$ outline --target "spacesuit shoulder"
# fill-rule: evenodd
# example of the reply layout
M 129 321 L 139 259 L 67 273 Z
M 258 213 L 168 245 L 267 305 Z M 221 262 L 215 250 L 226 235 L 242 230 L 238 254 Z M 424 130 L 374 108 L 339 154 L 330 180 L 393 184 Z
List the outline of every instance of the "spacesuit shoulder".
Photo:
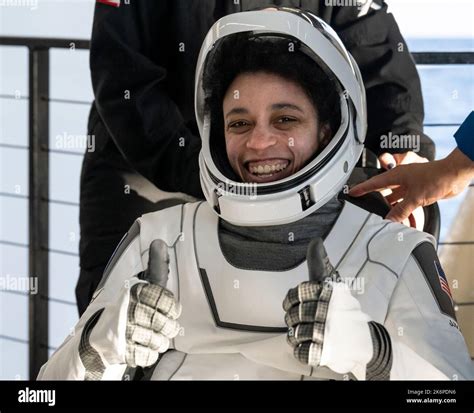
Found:
M 403 270 L 413 252 L 419 245 L 427 242 L 431 244 L 436 248 L 436 241 L 432 235 L 417 230 L 398 223 L 383 219 L 377 215 L 371 214 L 365 227 L 365 231 L 369 232 L 370 237 L 367 237 L 366 249 L 368 260 L 374 263 L 382 264 L 398 276 Z
M 174 244 L 182 231 L 182 227 L 185 207 L 186 204 L 182 204 L 143 215 L 137 220 L 140 226 L 140 242 L 141 250 L 144 251 L 148 249 L 151 242 L 156 239 L 161 239 L 167 243 L 170 246 Z
M 128 231 L 123 237 L 117 246 L 106 267 L 102 278 L 93 296 L 93 300 L 104 286 L 110 275 L 116 268 L 120 264 L 128 268 L 146 268 L 148 255 L 147 252 L 152 241 L 156 239 L 161 239 L 171 246 L 176 242 L 179 237 L 182 230 L 182 225 L 185 207 L 185 203 L 161 210 L 145 214 L 136 219 Z M 133 276 L 134 272 L 126 275 Z

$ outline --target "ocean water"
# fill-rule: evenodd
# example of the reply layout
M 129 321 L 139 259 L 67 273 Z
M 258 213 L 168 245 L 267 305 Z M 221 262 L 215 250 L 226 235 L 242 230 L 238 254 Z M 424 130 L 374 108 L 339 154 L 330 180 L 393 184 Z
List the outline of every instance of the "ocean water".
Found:
M 79 235 L 78 217 L 79 179 L 83 148 L 78 147 L 58 148 L 61 136 L 79 136 L 86 133 L 86 123 L 89 106 L 92 96 L 88 67 L 88 53 L 84 51 L 52 50 L 51 55 L 51 95 L 53 99 L 78 101 L 74 104 L 57 101 L 51 103 L 50 122 L 50 146 L 54 149 L 63 149 L 66 153 L 51 153 L 51 171 L 50 242 L 50 298 L 50 353 L 62 342 L 77 320 L 74 291 L 79 270 L 77 254 Z M 28 102 L 23 98 L 27 96 L 27 50 L 18 47 L 0 48 L 0 95 L 20 95 L 20 99 L 0 98 L 0 184 L 0 240 L 1 274 L 22 277 L 28 274 L 27 259 L 28 229 L 27 225 L 28 165 L 28 122 L 27 118 Z M 426 125 L 443 124 L 450 126 L 426 126 L 425 130 L 436 142 L 438 159 L 447 155 L 455 146 L 453 135 L 457 127 L 474 107 L 473 77 L 474 73 L 472 65 L 451 65 L 447 66 L 418 66 L 425 105 L 425 121 Z M 0 291 L 0 379 L 27 379 L 28 345 L 28 316 L 26 291 Z M 474 50 L 472 39 L 440 39 L 412 38 L 407 40 L 411 51 L 470 51 Z M 451 200 L 440 202 L 442 221 L 441 241 L 445 238 L 462 199 L 462 195 Z M 13 308 L 16 317 L 10 316 Z

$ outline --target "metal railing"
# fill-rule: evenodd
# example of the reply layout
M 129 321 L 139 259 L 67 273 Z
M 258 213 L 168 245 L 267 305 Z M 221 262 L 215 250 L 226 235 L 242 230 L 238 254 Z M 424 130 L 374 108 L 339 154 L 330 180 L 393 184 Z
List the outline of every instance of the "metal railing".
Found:
M 28 294 L 29 308 L 29 377 L 33 380 L 37 375 L 40 368 L 48 359 L 48 320 L 48 301 L 60 301 L 49 297 L 49 215 L 49 153 L 52 152 L 49 147 L 49 102 L 54 100 L 49 97 L 49 52 L 50 48 L 89 49 L 90 41 L 78 39 L 62 39 L 0 36 L 0 46 L 20 46 L 29 48 L 29 147 L 4 144 L 0 146 L 24 148 L 29 150 L 29 194 L 28 198 L 29 210 L 29 242 L 28 247 L 29 275 L 38 278 L 38 294 Z M 412 54 L 416 63 L 421 65 L 474 64 L 474 52 L 425 52 Z M 456 124 L 428 124 L 424 126 L 456 126 Z M 0 336 L 0 338 L 8 338 L 14 341 L 23 341 L 10 337 Z M 15 98 L 14 96 L 0 95 L 0 98 Z M 89 102 L 73 102 L 77 103 L 90 104 Z
M 48 306 L 49 284 L 49 135 L 49 48 L 88 49 L 90 45 L 90 41 L 46 38 L 12 37 L 0 37 L 0 46 L 26 46 L 28 50 L 29 82 L 29 191 L 28 201 L 29 219 L 28 273 L 30 277 L 37 276 L 38 294 L 28 294 L 29 308 L 29 325 L 28 329 L 29 341 L 29 376 L 31 380 L 36 377 L 40 368 L 48 358 L 48 328 L 49 310 Z

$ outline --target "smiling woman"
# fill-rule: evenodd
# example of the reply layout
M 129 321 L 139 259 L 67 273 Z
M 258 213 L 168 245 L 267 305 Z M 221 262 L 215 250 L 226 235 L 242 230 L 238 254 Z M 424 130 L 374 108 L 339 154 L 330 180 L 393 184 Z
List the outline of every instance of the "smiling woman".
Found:
M 388 221 L 346 199 L 336 199 L 361 153 L 366 130 L 365 95 L 359 70 L 332 30 L 310 12 L 284 9 L 271 13 L 264 11 L 238 13 L 221 18 L 210 30 L 201 49 L 196 75 L 196 114 L 203 145 L 200 157 L 200 174 L 207 201 L 179 205 L 144 215 L 136 220 L 114 253 L 90 304 L 73 332 L 42 368 L 38 379 L 69 379 L 92 380 L 130 379 L 130 369 L 141 367 L 141 377 L 153 380 L 295 380 L 348 379 L 369 380 L 445 380 L 471 379 L 473 375 L 464 340 L 458 328 L 448 288 L 439 282 L 443 273 L 430 235 Z M 258 50 L 258 39 L 247 42 L 250 55 L 229 43 L 229 55 L 219 54 L 218 41 L 237 32 L 250 32 L 250 40 L 263 32 L 269 39 L 289 33 L 328 64 L 343 88 L 333 87 L 341 96 L 333 100 L 331 86 L 314 59 L 313 70 L 306 70 L 305 56 L 288 50 L 287 38 Z M 207 94 L 208 103 L 217 105 L 216 115 L 204 111 L 201 78 L 205 58 L 212 49 L 225 65 L 211 66 L 216 76 L 206 78 L 217 85 L 218 95 Z M 228 161 L 228 167 L 239 180 L 229 181 L 214 165 L 211 152 Z M 294 56 L 286 73 L 276 69 L 292 52 Z M 341 122 L 335 129 L 330 121 L 338 115 L 335 102 L 339 101 Z M 210 136 L 220 144 L 220 154 L 209 147 Z M 253 194 L 234 189 L 256 188 Z M 215 117 L 221 128 L 211 125 Z
M 295 221 L 311 214 L 335 196 L 347 181 L 363 149 L 367 127 L 366 116 L 365 89 L 358 66 L 332 28 L 308 12 L 303 18 L 297 9 L 285 8 L 281 11 L 252 16 L 254 26 L 238 21 L 223 25 L 208 33 L 197 63 L 195 97 L 196 118 L 202 141 L 202 150 L 200 155 L 201 185 L 204 195 L 221 217 L 236 225 L 276 225 Z M 244 187 L 256 185 L 256 195 L 251 199 L 220 188 Z M 274 20 L 274 27 L 268 28 L 268 20 Z
M 233 81 L 226 94 L 223 106 L 225 117 L 225 137 L 227 153 L 231 166 L 243 182 L 270 182 L 287 177 L 301 169 L 316 152 L 320 146 L 326 146 L 330 136 L 330 126 L 326 123 L 319 125 L 317 111 L 301 86 L 280 76 L 263 72 L 241 74 Z M 234 89 L 239 91 L 239 98 L 235 99 Z
M 209 112 L 223 115 L 212 117 L 212 134 L 210 138 L 214 161 L 222 173 L 234 181 L 262 183 L 277 181 L 292 175 L 309 163 L 329 142 L 340 123 L 339 86 L 336 80 L 315 64 L 311 58 L 300 51 L 294 39 L 278 37 L 251 35 L 244 33 L 224 38 L 210 56 L 212 63 L 207 65 L 203 80 L 203 86 L 206 96 L 206 105 Z

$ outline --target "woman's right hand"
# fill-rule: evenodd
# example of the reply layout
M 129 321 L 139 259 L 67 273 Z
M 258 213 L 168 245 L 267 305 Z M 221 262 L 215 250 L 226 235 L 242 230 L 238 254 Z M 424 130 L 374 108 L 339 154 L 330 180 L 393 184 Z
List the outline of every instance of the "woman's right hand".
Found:
M 115 302 L 105 308 L 87 336 L 91 346 L 110 364 L 126 364 L 130 367 L 145 367 L 153 365 L 157 361 L 159 354 L 168 351 L 170 340 L 178 334 L 180 327 L 177 320 L 181 313 L 181 305 L 175 298 L 172 292 L 165 288 L 167 283 L 169 258 L 166 245 L 162 240 L 155 240 L 150 244 L 148 268 L 125 282 Z

